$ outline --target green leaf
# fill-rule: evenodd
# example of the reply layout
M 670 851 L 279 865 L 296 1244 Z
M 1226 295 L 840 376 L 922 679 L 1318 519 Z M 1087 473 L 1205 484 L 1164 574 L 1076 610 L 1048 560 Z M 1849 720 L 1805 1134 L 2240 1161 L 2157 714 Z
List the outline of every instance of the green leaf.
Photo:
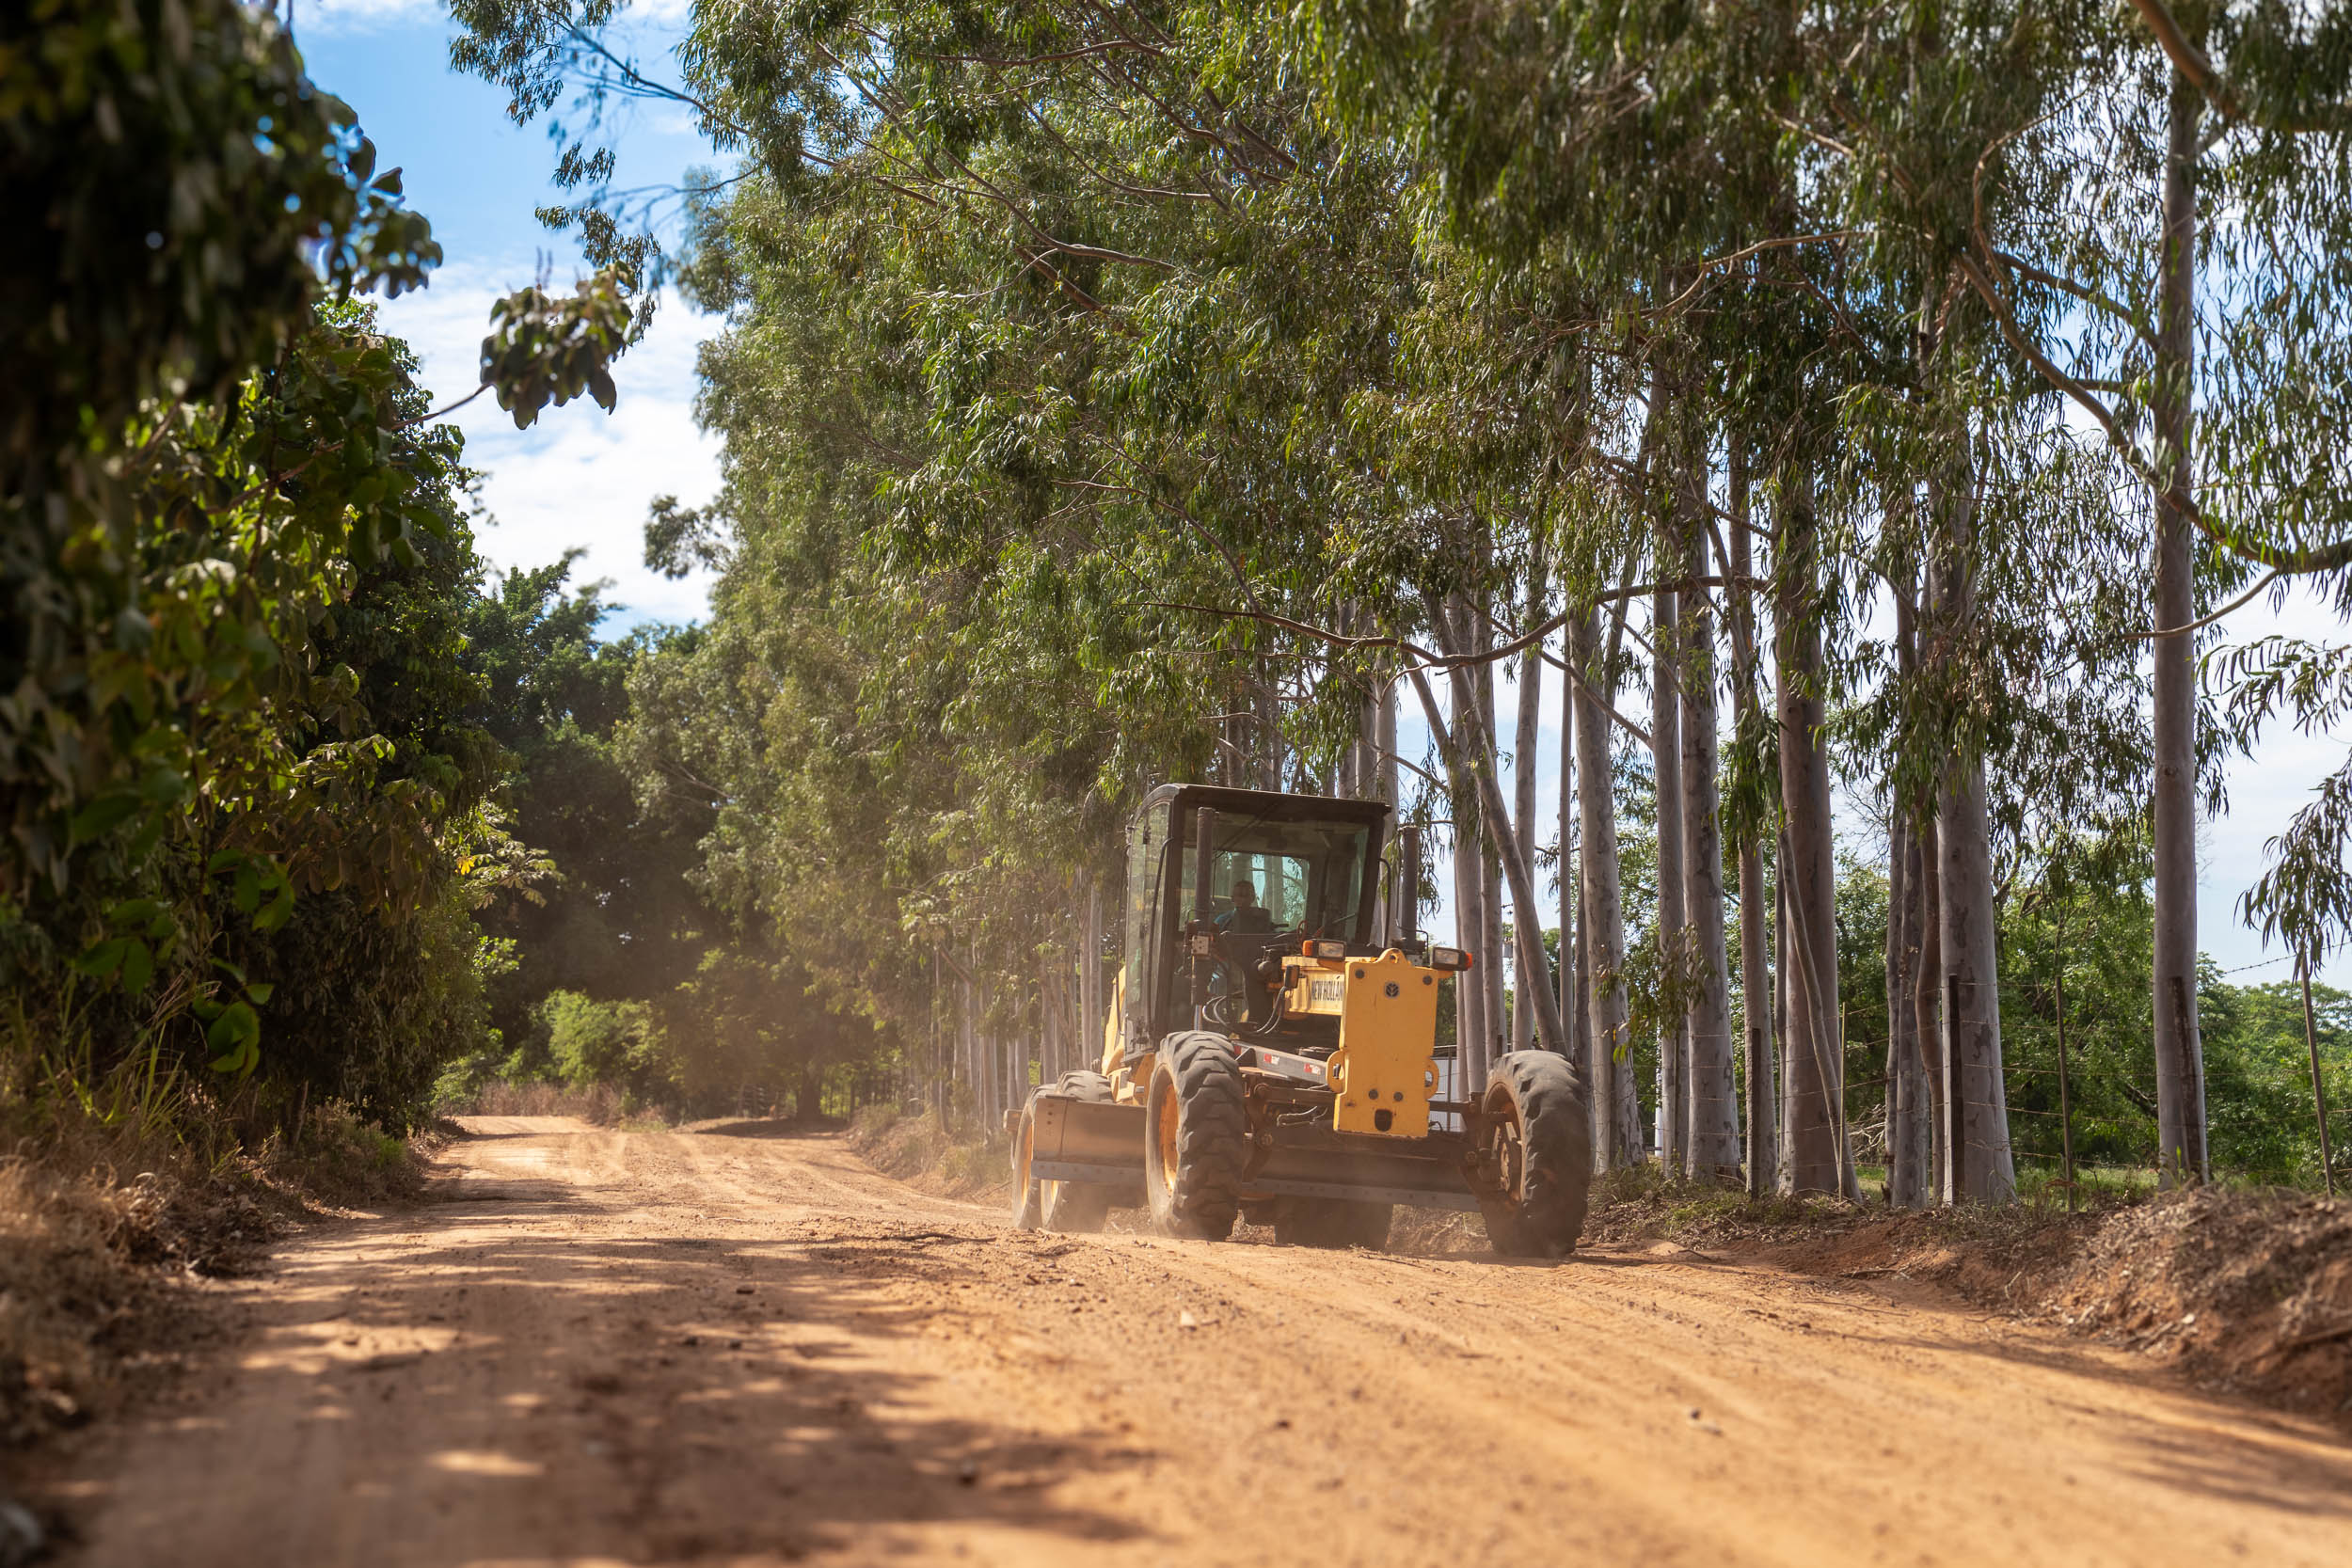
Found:
M 131 943 L 127 938 L 114 938 L 96 943 L 72 959 L 74 969 L 86 976 L 102 979 L 113 975 L 120 969 Z
M 241 1000 L 229 1005 L 206 1030 L 207 1046 L 216 1052 L 229 1053 L 259 1038 L 260 1027 L 258 1016 L 251 1006 Z
M 256 1006 L 266 1006 L 274 993 L 274 984 L 267 982 L 255 982 L 247 985 L 246 989 L 246 997 Z
M 277 891 L 269 903 L 253 917 L 252 923 L 256 930 L 265 933 L 275 931 L 283 926 L 294 911 L 294 892 L 291 882 L 280 879 L 277 884 Z
M 72 844 L 77 847 L 102 837 L 127 819 L 139 808 L 140 800 L 135 794 L 119 793 L 103 796 L 84 806 L 71 820 L 69 831 Z

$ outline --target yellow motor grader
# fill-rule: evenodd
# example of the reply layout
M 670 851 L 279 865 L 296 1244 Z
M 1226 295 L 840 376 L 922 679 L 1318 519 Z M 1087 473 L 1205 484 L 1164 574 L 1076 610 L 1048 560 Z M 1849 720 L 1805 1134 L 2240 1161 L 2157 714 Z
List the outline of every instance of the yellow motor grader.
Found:
M 1120 959 L 1099 1070 L 1071 1072 L 1029 1096 L 1013 1136 L 1016 1225 L 1062 1231 L 1099 1230 L 1113 1208 L 1143 1206 L 1163 1234 L 1222 1241 L 1240 1218 L 1271 1226 L 1280 1242 L 1321 1246 L 1384 1245 L 1396 1204 L 1482 1212 L 1494 1246 L 1506 1255 L 1559 1257 L 1574 1247 L 1584 1217 L 1591 1169 L 1591 1121 L 1583 1083 L 1565 1057 L 1537 1050 L 1503 1054 L 1475 1101 L 1460 1097 L 1436 1041 L 1442 985 L 1473 964 L 1470 952 L 1424 944 L 1407 918 L 1375 931 L 1390 810 L 1384 802 L 1167 784 L 1152 790 L 1129 829 Z M 1408 835 L 1400 859 L 1417 859 Z

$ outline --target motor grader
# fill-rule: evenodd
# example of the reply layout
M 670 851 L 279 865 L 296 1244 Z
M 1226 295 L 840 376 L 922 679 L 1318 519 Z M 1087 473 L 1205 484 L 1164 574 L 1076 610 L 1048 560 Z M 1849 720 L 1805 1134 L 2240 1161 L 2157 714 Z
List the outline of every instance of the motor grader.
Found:
M 1163 784 L 1151 792 L 1128 829 L 1120 964 L 1097 1070 L 1073 1071 L 1030 1094 L 1014 1130 L 1015 1223 L 1027 1229 L 1100 1230 L 1113 1208 L 1143 1207 L 1163 1234 L 1223 1241 L 1240 1219 L 1269 1226 L 1285 1243 L 1382 1246 L 1396 1205 L 1482 1212 L 1494 1247 L 1506 1255 L 1559 1257 L 1574 1246 L 1584 1217 L 1591 1167 L 1588 1098 L 1571 1063 L 1556 1053 L 1531 1050 L 1502 1055 L 1476 1099 L 1463 1098 L 1437 1040 L 1442 987 L 1474 964 L 1471 952 L 1429 945 L 1413 934 L 1409 913 L 1376 930 L 1384 878 L 1418 885 L 1418 867 L 1390 863 L 1386 803 L 1192 784 Z M 1411 835 L 1402 835 L 1400 863 L 1418 859 Z

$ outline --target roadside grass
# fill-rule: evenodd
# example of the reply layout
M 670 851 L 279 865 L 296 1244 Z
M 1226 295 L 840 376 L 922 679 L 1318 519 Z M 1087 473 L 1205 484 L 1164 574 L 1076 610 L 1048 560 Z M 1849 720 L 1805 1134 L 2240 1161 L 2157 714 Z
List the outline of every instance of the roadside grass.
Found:
M 510 1081 L 497 1078 L 476 1087 L 469 1093 L 438 1101 L 435 1109 L 440 1116 L 526 1117 L 569 1117 L 599 1126 L 617 1126 L 631 1111 L 618 1087 L 602 1082 L 580 1087 L 541 1080 Z
M 931 1110 L 910 1116 L 895 1105 L 878 1104 L 861 1108 L 849 1122 L 848 1140 L 851 1148 L 875 1169 L 926 1191 L 975 1201 L 1010 1196 L 1010 1147 L 1003 1134 L 991 1137 L 974 1129 L 949 1130 Z
M 239 1272 L 265 1243 L 306 1214 L 412 1192 L 421 1178 L 421 1149 L 368 1124 L 341 1104 L 291 1103 L 261 1084 L 225 1085 L 182 1073 L 155 1048 L 109 1066 L 94 1061 L 86 1037 L 15 1006 L 0 1015 L 0 1444 L 22 1445 L 85 1419 L 119 1391 L 126 1369 L 165 1367 L 185 1327 L 185 1280 Z

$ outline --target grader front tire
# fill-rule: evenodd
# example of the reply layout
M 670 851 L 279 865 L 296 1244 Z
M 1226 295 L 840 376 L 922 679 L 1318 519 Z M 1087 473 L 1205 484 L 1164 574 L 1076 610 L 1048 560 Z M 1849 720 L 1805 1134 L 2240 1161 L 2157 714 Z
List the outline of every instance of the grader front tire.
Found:
M 1250 1137 L 1243 1078 L 1229 1040 L 1208 1032 L 1173 1036 L 1157 1053 L 1146 1095 L 1146 1195 L 1154 1225 L 1163 1234 L 1202 1240 L 1226 1240 L 1235 1224 Z
M 1565 1057 L 1546 1051 L 1508 1053 L 1497 1063 L 1481 1101 L 1482 1158 L 1474 1186 L 1494 1249 L 1506 1256 L 1558 1259 L 1573 1251 L 1586 1214 L 1592 1173 L 1590 1106 L 1581 1079 Z

